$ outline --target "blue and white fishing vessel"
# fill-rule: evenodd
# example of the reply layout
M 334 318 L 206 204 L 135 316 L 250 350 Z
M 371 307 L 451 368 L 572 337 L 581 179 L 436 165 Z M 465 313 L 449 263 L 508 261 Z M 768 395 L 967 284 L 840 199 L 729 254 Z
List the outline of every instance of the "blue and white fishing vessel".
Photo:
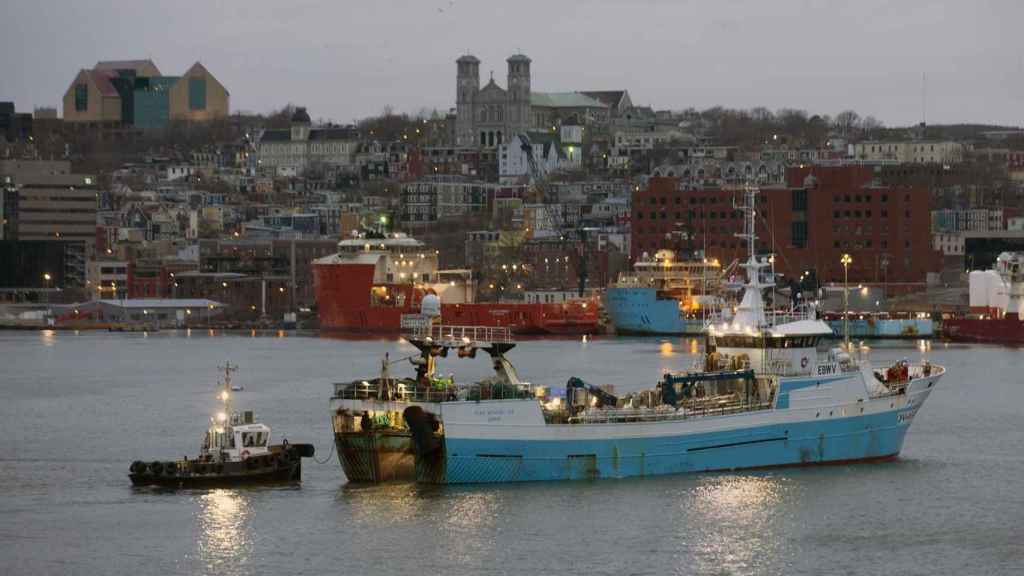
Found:
M 671 250 L 664 249 L 656 252 L 652 259 L 646 253 L 635 263 L 632 273 L 622 273 L 615 283 L 606 289 L 605 308 L 616 333 L 646 335 L 704 335 L 709 316 L 718 312 L 722 303 L 719 297 L 723 272 L 719 262 L 714 259 L 678 259 Z
M 437 324 L 428 324 L 408 338 L 423 352 L 416 379 L 393 380 L 384 369 L 380 378 L 336 385 L 332 405 L 336 436 L 359 441 L 346 443 L 341 463 L 350 479 L 371 479 L 357 467 L 387 466 L 391 478 L 433 483 L 476 483 L 611 478 L 764 467 L 838 463 L 892 459 L 900 453 L 909 425 L 945 371 L 941 366 L 903 362 L 877 369 L 868 364 L 865 349 L 817 347 L 833 332 L 812 314 L 783 318 L 766 312 L 761 291 L 767 287 L 766 260 L 754 255 L 754 201 L 757 189 L 747 190 L 745 238 L 750 250 L 744 296 L 730 322 L 710 326 L 704 358 L 692 371 L 665 374 L 655 387 L 621 397 L 573 377 L 566 386 L 564 396 L 552 394 L 549 388 L 522 382 L 503 355 L 511 346 L 505 335 Z M 495 376 L 486 381 L 462 387 L 431 377 L 432 358 L 445 355 L 455 349 L 461 358 L 485 350 L 494 362 Z M 388 439 L 386 457 L 373 451 L 380 437 Z

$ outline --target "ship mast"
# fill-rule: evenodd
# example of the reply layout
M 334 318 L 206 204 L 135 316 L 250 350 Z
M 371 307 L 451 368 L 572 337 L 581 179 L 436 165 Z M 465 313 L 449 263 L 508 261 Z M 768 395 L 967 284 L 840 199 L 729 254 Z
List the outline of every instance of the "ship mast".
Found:
M 223 386 L 218 398 L 222 401 L 222 410 L 218 415 L 218 419 L 222 425 L 230 421 L 231 415 L 230 393 L 231 389 L 231 373 L 238 370 L 238 365 L 232 365 L 229 360 L 225 365 L 221 367 L 224 371 Z
M 745 228 L 743 233 L 736 233 L 737 237 L 746 240 L 748 248 L 748 260 L 740 265 L 748 272 L 744 295 L 735 315 L 734 322 L 737 327 L 758 330 L 766 324 L 763 301 L 761 294 L 762 289 L 774 284 L 762 281 L 760 270 L 769 265 L 766 261 L 759 259 L 756 254 L 756 199 L 760 190 L 755 186 L 749 185 L 744 188 L 745 203 L 739 206 L 734 204 L 734 208 L 744 213 Z

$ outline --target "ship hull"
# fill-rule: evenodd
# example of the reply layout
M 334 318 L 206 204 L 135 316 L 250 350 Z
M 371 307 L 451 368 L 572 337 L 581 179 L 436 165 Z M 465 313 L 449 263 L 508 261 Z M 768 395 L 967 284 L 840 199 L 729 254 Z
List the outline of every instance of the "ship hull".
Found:
M 217 464 L 192 461 L 180 463 L 166 463 L 166 470 L 174 469 L 174 473 L 168 472 L 154 473 L 149 465 L 144 472 L 133 472 L 128 476 L 134 486 L 150 486 L 166 488 L 207 488 L 297 482 L 301 481 L 302 466 L 300 456 L 262 461 L 258 456 L 248 461 Z
M 447 458 L 443 483 L 480 483 L 620 478 L 742 469 L 827 464 L 894 459 L 902 449 L 907 427 L 899 424 L 896 410 L 878 416 L 837 419 L 826 422 L 805 422 L 753 427 L 746 429 L 665 437 L 583 441 L 571 441 L 446 439 L 445 448 Z
M 392 285 L 396 292 L 404 294 L 402 306 L 389 306 L 376 304 L 371 301 L 370 294 L 373 283 L 373 266 L 333 264 L 316 264 L 314 268 L 320 329 L 324 331 L 391 334 L 400 332 L 402 315 L 420 314 L 419 300 L 422 296 L 409 285 Z M 561 304 L 537 303 L 442 303 L 441 316 L 444 323 L 467 326 L 506 327 L 516 334 L 527 335 L 570 335 L 593 334 L 601 331 L 599 312 L 594 302 L 573 302 Z
M 335 440 L 340 463 L 345 476 L 350 482 L 363 483 L 374 483 L 390 481 L 412 481 L 416 479 L 416 464 L 411 435 L 407 431 L 389 430 L 372 430 L 368 432 L 335 432 Z
M 943 320 L 942 330 L 943 336 L 954 341 L 994 343 L 1024 344 L 1024 322 L 1016 318 L 973 319 L 969 318 Z
M 699 319 L 686 319 L 680 313 L 680 302 L 674 299 L 658 299 L 655 288 L 622 288 L 612 287 L 607 289 L 605 300 L 605 308 L 616 333 L 639 335 L 702 335 L 705 330 L 703 321 Z
M 440 460 L 444 472 L 418 481 L 449 484 L 569 480 L 630 477 L 791 466 L 802 466 L 893 459 L 901 452 L 907 430 L 938 379 L 934 376 L 914 381 L 904 394 L 865 400 L 860 399 L 825 407 L 763 410 L 734 415 L 710 416 L 670 421 L 591 424 L 546 425 L 532 416 L 531 400 L 464 406 L 441 405 L 445 425 L 443 448 L 431 457 Z
M 905 339 L 930 338 L 935 335 L 934 322 L 930 319 L 897 319 L 887 318 L 869 319 L 851 318 L 848 323 L 850 337 L 860 339 L 866 338 L 875 339 Z M 831 319 L 825 321 L 837 336 L 842 337 L 846 328 L 842 319 Z

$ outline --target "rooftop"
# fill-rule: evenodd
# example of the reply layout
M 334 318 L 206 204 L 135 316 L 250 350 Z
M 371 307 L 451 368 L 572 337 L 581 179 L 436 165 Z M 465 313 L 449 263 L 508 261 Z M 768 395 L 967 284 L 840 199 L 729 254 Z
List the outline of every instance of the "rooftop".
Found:
M 208 308 L 212 306 L 215 308 L 224 307 L 224 304 L 207 299 L 102 299 L 97 301 L 106 305 L 131 309 L 150 309 L 173 308 Z
M 536 92 L 532 92 L 530 98 L 532 106 L 551 108 L 608 108 L 608 105 L 596 99 L 579 92 L 548 93 Z

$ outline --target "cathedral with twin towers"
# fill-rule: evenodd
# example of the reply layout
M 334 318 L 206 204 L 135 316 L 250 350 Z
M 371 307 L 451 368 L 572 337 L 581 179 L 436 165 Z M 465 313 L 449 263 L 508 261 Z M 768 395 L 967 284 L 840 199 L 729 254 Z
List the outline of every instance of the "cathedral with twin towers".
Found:
M 524 132 L 553 130 L 556 125 L 568 120 L 581 123 L 602 122 L 631 105 L 628 94 L 624 91 L 592 92 L 540 93 L 531 91 L 531 59 L 519 53 L 507 58 L 507 81 L 505 89 L 496 83 L 492 73 L 487 85 L 480 87 L 480 59 L 468 54 L 457 59 L 456 126 L 456 142 L 458 146 L 489 148 L 495 148 Z

